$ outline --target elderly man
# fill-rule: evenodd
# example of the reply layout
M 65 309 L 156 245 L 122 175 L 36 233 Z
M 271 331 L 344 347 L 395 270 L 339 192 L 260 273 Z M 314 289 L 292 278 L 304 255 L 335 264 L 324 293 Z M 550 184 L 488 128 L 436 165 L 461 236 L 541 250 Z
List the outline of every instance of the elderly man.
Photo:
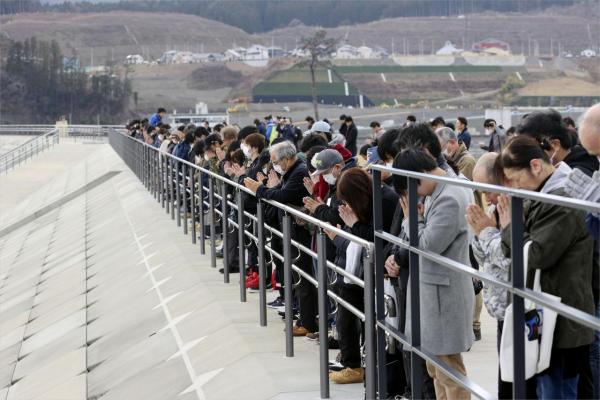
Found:
M 469 152 L 465 144 L 460 142 L 455 132 L 451 129 L 447 127 L 443 127 L 436 130 L 435 132 L 440 140 L 440 144 L 442 147 L 443 152 L 448 158 L 448 159 L 458 167 L 460 174 L 464 175 L 468 180 L 473 180 L 473 171 L 476 161 L 474 157 Z
M 504 256 L 501 247 L 501 233 L 499 229 L 497 212 L 495 208 L 498 202 L 498 194 L 493 192 L 482 192 L 491 209 L 488 213 L 478 205 L 472 204 L 467 207 L 466 219 L 475 236 L 471 244 L 474 256 L 483 271 L 498 279 L 509 283 L 511 259 Z M 497 285 L 486 284 L 483 290 L 483 297 L 485 306 L 489 314 L 497 320 L 497 349 L 499 350 L 503 327 L 505 311 L 508 304 L 508 292 Z M 473 171 L 473 180 L 478 183 L 498 185 L 503 185 L 503 177 L 498 174 L 495 168 L 495 163 L 499 153 L 485 153 L 477 162 Z M 512 398 L 512 384 L 501 380 L 498 373 L 498 399 Z M 535 377 L 526 382 L 527 398 L 536 398 L 536 386 Z
M 565 188 L 565 192 L 572 197 L 594 202 L 600 202 L 600 171 L 595 171 L 592 177 L 587 176 L 581 169 L 573 169 L 566 182 Z M 582 145 L 590 155 L 596 156 L 600 161 L 600 104 L 596 104 L 587 110 L 580 120 L 579 137 Z M 598 259 L 596 254 L 599 250 L 598 243 L 600 240 L 600 225 L 599 216 L 596 212 L 587 215 L 588 229 L 595 240 L 595 255 L 592 284 L 594 291 L 594 298 L 596 309 L 596 316 L 600 317 L 600 292 L 599 288 L 600 284 Z M 593 378 L 594 394 L 594 398 L 598 398 L 600 394 L 600 332 L 595 331 L 595 339 L 590 348 L 590 366 Z
M 270 158 L 274 169 L 269 174 L 266 187 L 263 183 L 265 177 L 261 175 L 258 181 L 247 177 L 244 181 L 244 185 L 255 193 L 257 197 L 275 201 L 298 208 L 303 207 L 303 198 L 309 195 L 304 184 L 304 178 L 309 177 L 308 169 L 304 161 L 297 157 L 297 152 L 295 147 L 291 142 L 285 141 L 272 146 L 270 150 Z M 316 288 L 305 279 L 300 279 L 300 283 L 295 291 L 300 304 L 300 315 L 299 324 L 295 327 L 293 332 L 294 336 L 305 336 L 318 330 L 316 319 L 317 309 L 317 295 Z M 310 232 L 301 224 L 294 224 L 292 231 L 292 239 L 296 240 L 310 248 Z M 297 265 L 305 272 L 313 276 L 311 258 L 302 252 Z M 279 216 L 280 225 L 283 213 L 280 209 Z

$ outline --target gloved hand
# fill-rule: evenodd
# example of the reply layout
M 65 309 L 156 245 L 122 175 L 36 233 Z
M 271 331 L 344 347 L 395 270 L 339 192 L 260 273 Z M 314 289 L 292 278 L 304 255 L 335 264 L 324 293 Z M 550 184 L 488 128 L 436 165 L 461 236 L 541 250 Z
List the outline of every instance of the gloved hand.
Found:
M 565 191 L 570 197 L 593 202 L 600 202 L 600 171 L 596 171 L 592 177 L 588 176 L 579 169 L 573 169 L 571 173 L 568 176 L 565 182 Z

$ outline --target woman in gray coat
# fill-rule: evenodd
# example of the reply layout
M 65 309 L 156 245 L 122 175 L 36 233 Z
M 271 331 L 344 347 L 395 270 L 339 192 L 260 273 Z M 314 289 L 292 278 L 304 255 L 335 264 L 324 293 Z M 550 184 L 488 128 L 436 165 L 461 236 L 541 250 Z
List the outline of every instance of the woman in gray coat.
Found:
M 425 350 L 437 356 L 442 361 L 466 376 L 466 370 L 460 354 L 470 349 L 474 340 L 472 324 L 474 301 L 474 292 L 471 278 L 420 256 L 419 264 L 421 331 L 421 344 Z M 471 192 L 465 188 L 428 181 L 420 181 L 418 185 L 418 195 L 426 198 L 424 206 L 420 206 L 418 226 L 420 249 L 438 254 L 467 266 L 470 265 L 468 248 L 470 236 L 465 218 L 466 209 L 472 198 Z M 446 172 L 438 167 L 434 159 L 423 150 L 407 149 L 398 155 L 393 163 L 394 168 L 426 173 L 436 176 L 447 176 Z M 470 399 L 470 393 L 458 385 L 432 364 L 427 363 L 427 370 L 434 380 L 437 399 Z M 405 216 L 409 215 L 406 195 L 407 179 L 396 175 L 394 181 L 396 189 L 401 195 L 400 201 Z M 406 333 L 410 338 L 411 315 L 410 284 L 407 298 Z M 403 231 L 408 235 L 409 230 L 408 217 L 403 220 Z

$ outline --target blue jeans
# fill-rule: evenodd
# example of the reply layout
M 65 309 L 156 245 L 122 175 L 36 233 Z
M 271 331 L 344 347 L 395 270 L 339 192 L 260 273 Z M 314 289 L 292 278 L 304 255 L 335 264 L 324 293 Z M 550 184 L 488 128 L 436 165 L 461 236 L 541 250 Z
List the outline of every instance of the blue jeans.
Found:
M 579 372 L 582 364 L 589 362 L 589 345 L 568 349 L 561 349 L 553 348 L 551 358 L 550 367 L 537 376 L 537 395 L 539 400 L 552 399 L 577 399 L 578 393 Z
M 591 368 L 594 386 L 594 399 L 600 399 L 600 331 L 595 331 L 595 338 L 593 342 L 590 347 L 590 366 Z M 596 317 L 600 318 L 600 301 L 596 305 Z

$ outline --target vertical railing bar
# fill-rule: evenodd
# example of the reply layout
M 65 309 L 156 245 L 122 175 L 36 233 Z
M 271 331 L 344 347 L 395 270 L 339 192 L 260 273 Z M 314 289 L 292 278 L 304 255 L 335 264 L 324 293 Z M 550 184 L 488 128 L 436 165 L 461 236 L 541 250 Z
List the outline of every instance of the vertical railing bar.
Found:
M 409 255 L 409 265 L 411 301 L 411 318 L 410 322 L 411 326 L 411 345 L 416 347 L 421 345 L 420 318 L 420 296 L 419 255 L 410 250 Z M 413 178 L 408 178 L 409 228 L 409 243 L 412 248 L 418 248 L 419 243 L 418 230 L 418 204 L 417 181 Z M 414 400 L 422 398 L 422 362 L 419 356 L 415 353 L 411 351 L 411 396 Z
M 319 316 L 318 320 L 319 330 L 319 348 L 320 360 L 319 364 L 320 378 L 320 396 L 324 399 L 330 397 L 329 378 L 329 368 L 328 341 L 327 337 L 328 333 L 328 304 L 329 300 L 327 292 L 328 287 L 327 282 L 327 269 L 326 242 L 327 238 L 323 230 L 319 228 L 317 235 L 317 258 L 318 292 L 318 308 Z
M 292 298 L 293 294 L 292 289 L 292 274 L 291 243 L 291 217 L 286 213 L 284 216 L 282 221 L 283 225 L 283 242 L 284 264 L 284 291 L 285 313 L 285 326 L 286 348 L 286 357 L 294 357 L 293 328 L 293 321 Z

